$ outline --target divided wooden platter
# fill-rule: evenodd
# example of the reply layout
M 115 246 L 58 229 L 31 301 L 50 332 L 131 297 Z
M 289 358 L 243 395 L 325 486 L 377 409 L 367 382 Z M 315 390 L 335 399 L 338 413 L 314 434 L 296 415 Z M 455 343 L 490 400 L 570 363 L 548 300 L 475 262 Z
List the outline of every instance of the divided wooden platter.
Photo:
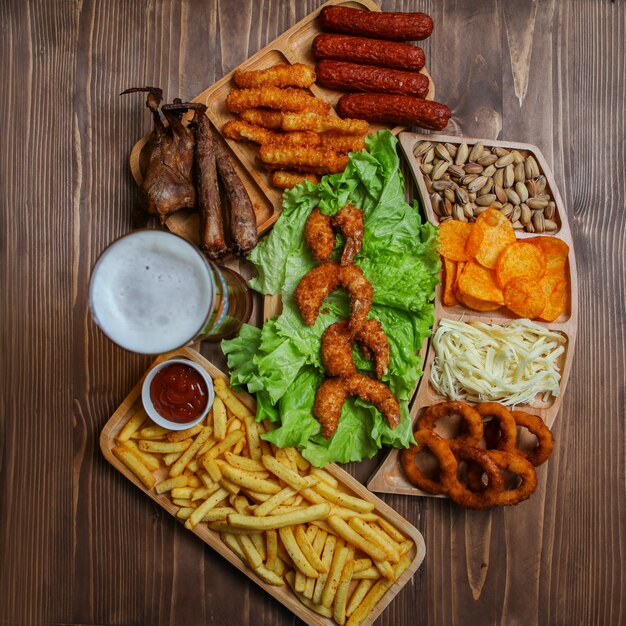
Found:
M 344 487 L 357 496 L 375 504 L 375 512 L 412 539 L 415 545 L 409 554 L 411 564 L 384 596 L 364 622 L 365 626 L 370 626 L 413 575 L 423 561 L 425 553 L 425 546 L 423 538 L 419 531 L 347 473 L 336 465 L 329 465 L 325 469 L 337 479 Z M 136 476 L 112 453 L 112 448 L 116 445 L 115 438 L 128 420 L 141 405 L 141 391 L 144 375 L 104 426 L 100 436 L 100 446 L 103 454 L 107 460 L 111 464 L 146 494 L 171 514 L 175 516 L 179 507 L 172 503 L 167 495 L 157 495 L 154 489 L 147 490 Z M 312 626 L 329 626 L 335 622 L 321 616 L 304 606 L 292 593 L 287 586 L 278 587 L 266 584 L 255 575 L 221 540 L 218 533 L 211 530 L 204 524 L 199 524 L 191 531 L 305 622 Z M 183 348 L 157 357 L 148 371 L 156 364 L 173 357 L 187 358 L 200 364 L 206 369 L 213 379 L 220 378 L 227 380 L 227 376 L 200 354 L 189 348 Z M 252 411 L 256 412 L 254 398 L 246 393 L 237 393 L 238 398 Z M 166 478 L 167 468 L 162 468 L 154 473 L 158 480 Z
M 323 7 L 329 5 L 339 5 L 379 12 L 379 7 L 371 0 L 330 0 L 307 16 L 239 66 L 193 99 L 208 106 L 206 114 L 219 134 L 224 124 L 235 117 L 226 109 L 225 102 L 228 93 L 235 87 L 232 78 L 236 70 L 262 69 L 278 63 L 304 63 L 314 68 L 315 61 L 311 52 L 311 42 L 321 32 L 316 18 Z M 257 145 L 247 143 L 239 143 L 225 138 L 235 166 L 248 192 L 256 214 L 258 232 L 262 233 L 269 229 L 279 216 L 282 202 L 282 191 L 270 186 L 268 174 L 256 164 Z M 196 213 L 188 211 L 180 211 L 167 219 L 165 223 L 169 230 L 195 243 L 199 243 L 199 219 Z M 129 158 L 132 174 L 137 184 L 141 184 L 147 161 L 147 144 L 152 134 L 148 133 L 134 145 Z M 334 106 L 343 92 L 326 89 L 315 84 L 310 88 L 314 95 Z M 430 85 L 427 99 L 434 99 L 434 84 L 425 67 L 421 72 L 430 78 Z M 370 133 L 390 126 L 370 124 Z M 402 130 L 402 125 L 390 129 L 395 135 Z
M 533 320 L 538 324 L 563 335 L 566 340 L 564 353 L 559 360 L 559 369 L 561 373 L 560 395 L 544 403 L 538 396 L 531 405 L 518 405 L 518 409 L 539 415 L 548 426 L 552 426 L 559 411 L 571 369 L 577 331 L 578 313 L 578 287 L 575 254 L 565 206 L 546 160 L 536 145 L 440 135 L 426 135 L 404 132 L 399 135 L 399 140 L 421 196 L 428 220 L 435 224 L 440 223 L 433 210 L 419 166 L 413 154 L 414 146 L 421 141 L 446 142 L 458 145 L 464 141 L 470 146 L 481 140 L 486 147 L 501 147 L 518 150 L 523 154 L 532 154 L 538 162 L 541 172 L 548 180 L 548 189 L 555 201 L 557 210 L 555 219 L 560 227 L 554 235 L 517 232 L 517 238 L 521 240 L 535 236 L 555 237 L 564 241 L 570 248 L 566 272 L 569 283 L 565 296 L 566 306 L 563 314 L 554 322 L 544 322 Z M 405 477 L 399 463 L 399 450 L 393 449 L 367 483 L 371 491 L 431 496 L 411 484 Z M 459 321 L 476 321 L 492 324 L 502 324 L 519 318 L 504 309 L 489 313 L 473 311 L 461 305 L 449 307 L 442 304 L 442 284 L 436 287 L 434 333 L 443 319 Z M 410 413 L 413 423 L 425 407 L 447 399 L 436 392 L 430 381 L 430 373 L 435 356 L 430 340 L 423 375 L 411 404 Z

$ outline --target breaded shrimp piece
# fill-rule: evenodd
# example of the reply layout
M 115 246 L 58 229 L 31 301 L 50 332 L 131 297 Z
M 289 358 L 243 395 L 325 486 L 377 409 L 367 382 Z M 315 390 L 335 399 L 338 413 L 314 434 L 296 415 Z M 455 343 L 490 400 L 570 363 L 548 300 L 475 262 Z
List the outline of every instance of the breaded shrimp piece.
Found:
M 338 263 L 334 262 L 325 262 L 311 269 L 308 273 L 304 275 L 294 293 L 294 299 L 298 307 L 306 325 L 313 325 L 317 318 L 324 299 L 340 286 L 339 271 L 340 267 Z
M 326 379 L 317 390 L 313 408 L 313 413 L 322 426 L 322 434 L 326 439 L 330 439 L 336 431 L 344 404 L 348 396 L 355 396 L 375 406 L 381 412 L 388 422 L 391 428 L 397 427 L 400 422 L 400 409 L 397 399 L 386 385 L 367 376 L 359 374 L 355 374 L 344 378 L 339 377 Z
M 343 208 L 332 217 L 332 225 L 337 228 L 343 233 L 345 240 L 344 248 L 341 260 L 341 265 L 349 265 L 361 250 L 364 231 L 363 212 L 352 204 L 346 204 Z
M 328 131 L 335 131 L 349 135 L 358 135 L 362 136 L 367 134 L 369 127 L 368 123 L 364 120 L 350 119 L 343 119 L 329 115 L 321 115 L 311 112 L 297 113 L 285 113 L 282 117 L 282 128 L 287 131 L 300 130 L 309 130 L 321 133 Z
M 332 151 L 306 146 L 295 146 L 275 145 L 270 143 L 260 146 L 259 157 L 262 163 L 271 169 L 289 169 L 318 174 L 337 173 L 343 171 L 348 163 L 348 155 L 340 155 Z
M 350 297 L 350 306 L 351 316 L 349 322 L 351 329 L 358 328 L 365 320 L 370 310 L 373 299 L 374 291 L 372 286 L 359 267 L 355 265 L 348 265 L 339 267 L 339 279 L 341 286 L 345 288 Z
M 321 147 L 333 150 L 339 153 L 347 153 L 353 151 L 360 151 L 365 148 L 365 143 L 364 136 L 358 135 L 349 135 L 335 131 L 327 131 L 329 132 L 319 133 L 320 147 Z
M 328 378 L 322 382 L 316 393 L 313 409 L 313 413 L 322 426 L 322 434 L 326 439 L 330 439 L 336 431 L 341 414 L 343 406 L 348 395 L 343 378 Z
M 281 128 L 283 112 L 265 109 L 252 108 L 242 111 L 240 114 L 241 119 L 253 125 L 254 125 L 273 130 L 280 130 Z
M 322 214 L 318 208 L 314 208 L 310 214 L 305 225 L 304 232 L 304 238 L 315 259 L 321 261 L 326 260 L 331 256 L 335 243 L 335 237 L 331 223 L 331 217 L 326 215 Z
M 291 64 L 278 64 L 265 69 L 245 71 L 240 70 L 236 71 L 233 78 L 235 83 L 240 87 L 251 88 L 267 86 L 288 87 L 297 87 L 306 88 L 311 86 L 316 81 L 316 72 L 310 67 L 300 63 Z
M 388 387 L 383 383 L 361 374 L 355 374 L 345 379 L 345 388 L 348 394 L 352 396 L 357 396 L 363 400 L 372 404 L 378 408 L 385 417 L 392 429 L 400 424 L 400 409 L 398 401 Z
M 352 335 L 347 320 L 342 320 L 329 326 L 321 337 L 321 354 L 322 362 L 329 376 L 334 376 L 345 377 L 358 373 L 352 358 Z
M 229 111 L 238 113 L 250 108 L 265 107 L 282 111 L 293 111 L 298 112 L 307 111 L 319 113 L 327 113 L 331 106 L 304 90 L 291 88 L 283 89 L 276 87 L 270 86 L 259 88 L 234 90 L 229 93 L 226 99 L 226 105 Z
M 376 377 L 379 379 L 387 372 L 390 360 L 390 351 L 388 339 L 379 321 L 373 318 L 367 320 L 357 327 L 354 333 L 354 337 L 367 351 L 368 356 L 373 355 L 375 366 Z
M 320 180 L 318 176 L 314 174 L 307 174 L 296 172 L 279 170 L 273 172 L 271 178 L 271 186 L 281 189 L 290 189 L 305 180 L 307 180 L 314 184 L 318 184 Z

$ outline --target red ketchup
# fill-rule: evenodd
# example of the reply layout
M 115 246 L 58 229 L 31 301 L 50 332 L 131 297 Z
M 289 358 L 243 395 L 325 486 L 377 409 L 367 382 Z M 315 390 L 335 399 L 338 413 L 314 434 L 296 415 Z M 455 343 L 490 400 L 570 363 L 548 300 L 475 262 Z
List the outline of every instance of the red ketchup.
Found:
M 205 409 L 207 402 L 208 390 L 205 382 L 201 375 L 193 367 L 179 363 L 173 363 L 162 368 L 154 377 L 150 386 L 150 397 L 155 409 L 163 418 L 176 423 L 185 423 L 194 421 Z

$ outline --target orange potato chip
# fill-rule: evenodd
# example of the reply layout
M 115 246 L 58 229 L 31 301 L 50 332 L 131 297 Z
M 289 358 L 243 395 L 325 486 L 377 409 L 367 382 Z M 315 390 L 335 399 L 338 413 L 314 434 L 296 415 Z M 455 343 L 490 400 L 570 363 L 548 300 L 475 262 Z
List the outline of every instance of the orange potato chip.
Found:
M 529 238 L 525 241 L 540 248 L 545 256 L 546 262 L 546 274 L 560 275 L 564 274 L 569 250 L 569 246 L 563 241 L 554 237 L 548 236 Z
M 462 304 L 471 309 L 478 311 L 493 311 L 499 309 L 502 305 L 495 302 L 481 300 L 467 294 L 464 294 L 460 291 L 456 294 L 458 299 Z
M 456 281 L 457 267 L 457 263 L 448 259 L 443 257 L 444 272 L 443 289 L 443 304 L 447 306 L 455 306 L 458 302 L 454 290 L 454 286 Z
M 543 290 L 538 281 L 530 280 L 523 277 L 518 277 L 510 280 L 504 289 L 504 303 L 509 310 L 521 317 L 532 319 L 538 317 L 542 312 L 546 306 L 546 298 Z
M 507 246 L 498 259 L 495 270 L 498 284 L 502 289 L 514 278 L 525 278 L 533 281 L 537 281 L 542 278 L 546 270 L 545 258 L 540 248 L 531 244 L 520 241 Z
M 486 268 L 474 261 L 468 261 L 464 266 L 458 280 L 458 292 L 464 295 L 470 296 L 479 300 L 501 304 L 504 304 L 503 294 L 496 281 L 495 273 L 493 270 Z
M 466 248 L 468 253 L 475 258 L 477 262 L 486 267 L 491 269 L 495 268 L 499 256 L 506 247 L 516 241 L 515 231 L 507 218 L 498 210 L 490 208 L 478 216 L 469 237 Z
M 538 317 L 543 320 L 551 322 L 556 320 L 563 312 L 565 307 L 565 291 L 567 284 L 566 278 L 554 275 L 545 275 L 539 282 L 546 298 L 546 306 Z
M 451 219 L 440 224 L 439 229 L 439 252 L 443 257 L 453 261 L 466 261 L 471 258 L 466 249 L 467 240 L 473 228 L 473 224 Z

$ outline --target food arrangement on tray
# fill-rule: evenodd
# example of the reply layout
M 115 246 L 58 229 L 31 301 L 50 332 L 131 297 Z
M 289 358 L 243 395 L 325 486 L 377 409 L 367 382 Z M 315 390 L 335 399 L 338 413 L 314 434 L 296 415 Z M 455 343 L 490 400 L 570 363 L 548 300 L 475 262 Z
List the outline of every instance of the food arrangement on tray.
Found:
M 381 13 L 371 1 L 343 3 L 332 0 L 190 102 L 161 105 L 162 91 L 151 87 L 128 90 L 147 92 L 155 130 L 134 147 L 130 166 L 148 207 L 169 229 L 199 245 L 211 260 L 231 252 L 246 255 L 257 272 L 249 286 L 281 304 L 260 328 L 245 324 L 236 338 L 221 343 L 230 369 L 230 389 L 223 375 L 197 353 L 184 349 L 176 353 L 201 364 L 214 379 L 216 396 L 211 412 L 197 427 L 172 432 L 152 424 L 141 407 L 137 385 L 104 429 L 100 444 L 108 460 L 191 530 L 309 623 L 370 624 L 422 562 L 423 544 L 420 533 L 332 463 L 363 460 L 389 445 L 393 450 L 367 484 L 372 491 L 421 495 L 446 495 L 460 506 L 475 509 L 518 504 L 530 497 L 537 485 L 536 467 L 546 462 L 555 443 L 551 430 L 571 368 L 577 321 L 576 265 L 564 206 L 543 155 L 532 145 L 399 132 L 407 125 L 442 131 L 451 116 L 448 108 L 436 101 L 423 50 L 412 43 L 432 34 L 433 21 L 424 14 Z M 407 203 L 397 147 L 398 139 L 417 183 L 426 215 L 424 222 L 417 202 Z

